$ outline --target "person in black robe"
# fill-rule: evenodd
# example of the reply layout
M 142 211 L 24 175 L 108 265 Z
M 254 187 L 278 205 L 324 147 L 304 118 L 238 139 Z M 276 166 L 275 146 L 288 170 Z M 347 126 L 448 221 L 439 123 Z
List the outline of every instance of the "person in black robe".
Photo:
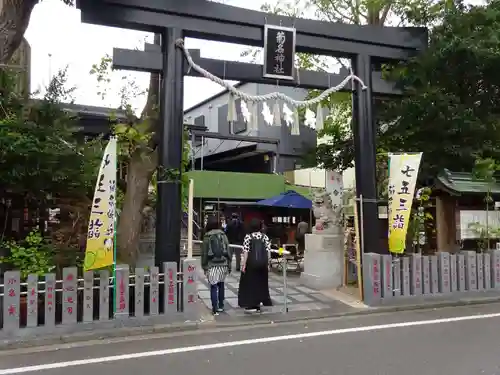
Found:
M 243 224 L 240 219 L 237 213 L 233 213 L 230 221 L 227 225 L 226 230 L 226 234 L 229 240 L 230 244 L 235 245 L 242 245 L 244 234 L 244 229 Z M 242 252 L 241 248 L 233 248 L 233 254 L 235 254 L 236 262 L 236 270 L 238 273 L 241 269 L 241 262 Z
M 250 233 L 245 236 L 243 242 L 243 256 L 241 268 L 241 275 L 238 293 L 238 304 L 248 312 L 260 312 L 261 308 L 261 304 L 265 306 L 272 306 L 269 289 L 268 259 L 271 248 L 271 243 L 268 237 L 261 232 L 262 227 L 260 221 L 253 218 L 249 225 Z

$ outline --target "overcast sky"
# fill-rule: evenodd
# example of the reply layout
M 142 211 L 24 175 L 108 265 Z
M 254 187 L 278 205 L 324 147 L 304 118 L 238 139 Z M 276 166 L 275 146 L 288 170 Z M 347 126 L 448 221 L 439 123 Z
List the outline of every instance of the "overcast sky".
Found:
M 34 9 L 26 35 L 32 51 L 31 83 L 33 91 L 45 87 L 51 75 L 68 65 L 70 84 L 76 86 L 75 103 L 100 106 L 119 106 L 118 92 L 124 72 L 115 72 L 111 93 L 104 101 L 97 95 L 96 80 L 88 74 L 93 64 L 98 63 L 105 54 L 112 55 L 113 48 L 143 49 L 144 40 L 152 41 L 152 35 L 147 33 L 115 28 L 97 26 L 81 23 L 79 10 L 64 5 L 61 0 L 42 0 Z M 244 60 L 239 55 L 247 48 L 243 46 L 191 39 L 187 39 L 186 44 L 188 48 L 201 49 L 202 57 L 230 60 Z M 205 79 L 190 77 L 186 77 L 184 94 L 185 98 L 185 109 L 222 90 L 219 86 Z M 226 3 L 237 6 L 259 9 L 266 0 L 227 0 Z M 144 88 L 148 87 L 148 73 L 127 73 Z M 136 108 L 143 106 L 143 97 L 133 103 Z
M 81 104 L 116 107 L 120 104 L 118 91 L 122 85 L 122 78 L 125 73 L 130 75 L 130 79 L 138 83 L 143 89 L 147 88 L 149 74 L 145 73 L 114 72 L 110 93 L 104 101 L 97 94 L 96 79 L 89 75 L 90 68 L 107 54 L 112 55 L 113 48 L 143 49 L 144 40 L 152 41 L 152 34 L 128 30 L 91 25 L 81 23 L 79 11 L 63 4 L 62 0 L 42 0 L 34 9 L 26 35 L 27 39 L 31 46 L 32 56 L 31 79 L 33 91 L 45 87 L 51 75 L 68 65 L 70 84 L 76 87 L 75 102 Z M 239 55 L 249 47 L 237 45 L 192 39 L 187 39 L 186 44 L 188 48 L 200 49 L 203 57 L 237 61 L 246 61 Z M 188 108 L 221 90 L 219 86 L 205 79 L 190 77 L 185 77 L 184 108 Z M 224 0 L 226 4 L 258 10 L 266 0 Z M 132 103 L 136 109 L 142 109 L 145 97 L 140 97 Z M 483 3 L 485 0 L 469 0 L 468 3 Z M 278 0 L 269 0 L 270 4 Z M 332 66 L 332 71 L 337 70 Z

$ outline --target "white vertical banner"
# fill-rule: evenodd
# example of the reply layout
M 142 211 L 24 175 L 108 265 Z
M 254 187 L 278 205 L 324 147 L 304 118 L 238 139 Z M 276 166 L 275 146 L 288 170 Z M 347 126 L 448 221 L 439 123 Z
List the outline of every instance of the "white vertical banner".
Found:
M 406 238 L 414 195 L 419 168 L 422 156 L 422 152 L 413 154 L 391 154 L 389 157 L 389 202 L 388 206 L 389 220 L 389 252 L 400 254 L 404 252 L 406 244 Z
M 332 206 L 334 209 L 336 211 L 342 207 L 343 203 L 343 180 L 342 173 L 337 171 L 326 170 L 326 174 L 325 189 L 330 195 L 332 203 Z
M 89 221 L 84 266 L 85 271 L 104 268 L 114 264 L 115 260 L 114 248 L 115 236 L 116 206 L 116 189 L 117 167 L 117 139 L 112 137 L 109 141 L 103 155 L 97 179 L 91 210 Z
M 394 180 L 393 176 L 397 175 L 400 168 L 400 163 L 402 159 L 397 157 L 397 154 L 389 154 L 388 163 L 388 167 L 389 171 L 388 176 L 388 217 L 390 222 L 391 215 L 392 203 L 394 197 L 395 191 L 395 187 Z M 391 232 L 391 225 L 389 225 L 389 237 Z

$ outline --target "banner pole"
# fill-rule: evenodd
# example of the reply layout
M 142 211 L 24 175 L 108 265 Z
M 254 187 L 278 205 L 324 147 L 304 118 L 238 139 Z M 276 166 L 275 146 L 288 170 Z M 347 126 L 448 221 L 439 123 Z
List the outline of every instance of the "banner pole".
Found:
M 188 252 L 188 259 L 193 259 L 193 223 L 194 219 L 193 215 L 194 209 L 193 205 L 194 201 L 194 179 L 189 179 L 188 202 L 188 240 L 187 244 Z
M 354 223 L 356 251 L 356 256 L 357 276 L 359 296 L 361 301 L 364 301 L 364 291 L 362 267 L 362 259 L 363 255 L 361 247 L 360 230 L 360 224 L 358 221 L 359 217 L 358 212 L 358 199 L 354 199 Z
M 364 235 L 363 237 L 364 229 L 364 205 L 363 196 L 364 195 L 360 194 L 359 199 L 359 206 L 360 212 L 359 210 L 360 216 L 360 250 L 363 255 L 365 253 L 364 240 Z
M 392 256 L 392 252 L 390 250 L 390 245 L 391 223 L 391 208 L 392 204 L 391 203 L 393 198 L 390 187 L 391 185 L 391 177 L 390 173 L 391 167 L 391 157 L 392 153 L 388 153 L 387 164 L 387 185 L 388 191 L 387 189 L 388 194 L 387 211 L 388 215 L 387 240 L 387 244 L 389 252 Z
M 117 286 L 116 279 L 117 257 L 117 209 L 116 205 L 117 201 L 118 186 L 117 182 L 118 174 L 118 144 L 116 139 L 115 162 L 115 184 L 116 188 L 115 193 L 115 200 L 114 219 L 113 217 L 114 222 L 113 229 L 114 227 L 113 240 L 113 316 L 116 317 L 116 309 L 117 289 L 116 291 Z M 112 138 L 116 138 L 113 135 Z

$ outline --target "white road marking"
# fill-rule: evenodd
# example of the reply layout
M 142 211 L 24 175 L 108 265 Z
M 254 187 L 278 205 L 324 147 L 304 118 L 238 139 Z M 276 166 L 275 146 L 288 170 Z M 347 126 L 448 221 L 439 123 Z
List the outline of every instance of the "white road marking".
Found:
M 0 369 L 0 375 L 5 375 L 26 373 L 71 367 L 120 361 L 125 360 L 136 359 L 199 351 L 263 343 L 302 339 L 341 334 L 374 331 L 396 328 L 410 327 L 448 323 L 495 318 L 500 317 L 500 313 L 487 314 L 437 319 L 386 324 L 338 329 L 323 331 L 277 336 L 258 338 L 236 341 L 202 345 L 168 349 L 111 356 L 45 364 L 14 368 L 6 369 Z

